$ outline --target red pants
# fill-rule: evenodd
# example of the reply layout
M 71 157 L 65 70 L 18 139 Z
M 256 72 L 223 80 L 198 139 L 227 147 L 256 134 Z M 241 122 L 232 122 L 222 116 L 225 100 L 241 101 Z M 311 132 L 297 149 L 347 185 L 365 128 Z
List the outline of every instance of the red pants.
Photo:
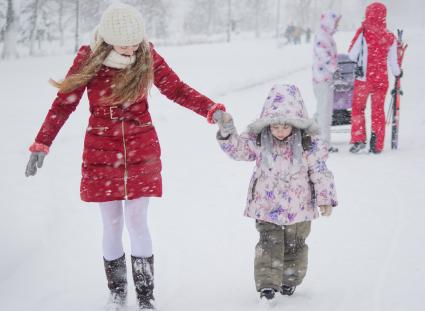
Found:
M 352 104 L 351 133 L 351 143 L 363 142 L 366 143 L 366 137 L 365 110 L 368 96 L 371 95 L 372 133 L 376 138 L 375 151 L 382 151 L 384 146 L 385 130 L 385 114 L 384 109 L 385 99 L 388 88 L 388 83 L 377 86 L 371 84 L 363 81 L 355 80 Z

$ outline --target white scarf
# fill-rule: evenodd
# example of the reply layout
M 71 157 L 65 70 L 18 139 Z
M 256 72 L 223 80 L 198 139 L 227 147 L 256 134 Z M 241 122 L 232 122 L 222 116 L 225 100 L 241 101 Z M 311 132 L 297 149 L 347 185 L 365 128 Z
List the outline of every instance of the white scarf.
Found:
M 121 69 L 125 68 L 135 62 L 135 56 L 124 56 L 120 54 L 114 50 L 112 50 L 108 56 L 106 58 L 103 63 L 103 65 L 107 66 L 112 68 Z M 90 46 L 91 50 L 94 51 L 103 41 L 98 32 L 98 27 L 96 27 L 94 31 L 93 35 L 91 39 Z
M 134 63 L 136 59 L 135 55 L 129 56 L 125 56 L 120 54 L 114 50 L 112 50 L 103 62 L 103 65 L 113 68 L 120 69 L 126 68 L 127 67 Z

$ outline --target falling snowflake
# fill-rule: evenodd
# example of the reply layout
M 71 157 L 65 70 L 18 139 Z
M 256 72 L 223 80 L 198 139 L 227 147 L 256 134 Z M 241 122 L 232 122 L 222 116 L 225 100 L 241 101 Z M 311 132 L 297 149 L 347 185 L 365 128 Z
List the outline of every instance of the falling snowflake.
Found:
M 71 104 L 76 102 L 77 100 L 78 99 L 76 94 L 70 94 L 66 99 L 66 103 Z

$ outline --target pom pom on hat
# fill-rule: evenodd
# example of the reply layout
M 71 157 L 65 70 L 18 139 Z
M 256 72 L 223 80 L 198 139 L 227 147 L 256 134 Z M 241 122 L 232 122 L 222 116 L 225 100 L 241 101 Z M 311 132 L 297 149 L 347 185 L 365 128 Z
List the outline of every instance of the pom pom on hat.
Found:
M 102 16 L 97 29 L 99 38 L 111 45 L 124 46 L 129 46 L 138 44 L 144 40 L 145 36 L 143 20 L 142 15 L 134 7 L 120 3 L 115 3 L 108 7 Z

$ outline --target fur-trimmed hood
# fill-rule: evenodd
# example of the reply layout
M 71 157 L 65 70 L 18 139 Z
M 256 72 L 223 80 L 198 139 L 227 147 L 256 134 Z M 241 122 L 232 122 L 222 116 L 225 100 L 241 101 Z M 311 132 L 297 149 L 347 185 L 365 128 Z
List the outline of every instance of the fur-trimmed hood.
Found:
M 326 11 L 321 14 L 320 23 L 320 28 L 324 31 L 330 35 L 332 35 L 336 32 L 337 28 L 336 24 L 341 18 L 341 14 L 339 14 L 333 11 Z
M 260 117 L 250 124 L 248 126 L 248 132 L 257 134 L 261 132 L 264 127 L 274 124 L 288 124 L 296 128 L 305 130 L 309 135 L 318 134 L 319 128 L 315 121 L 309 117 L 299 90 L 295 85 L 282 84 L 280 85 L 274 85 L 271 90 L 266 100 L 262 111 Z

